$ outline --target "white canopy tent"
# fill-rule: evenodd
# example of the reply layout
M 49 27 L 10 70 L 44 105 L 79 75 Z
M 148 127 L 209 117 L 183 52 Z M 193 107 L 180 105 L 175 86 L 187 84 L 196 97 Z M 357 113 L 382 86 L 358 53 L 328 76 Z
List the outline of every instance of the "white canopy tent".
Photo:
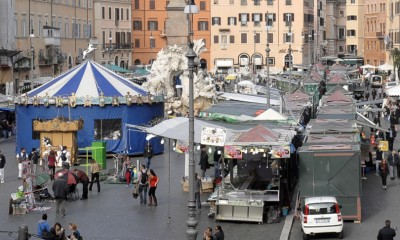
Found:
M 273 121 L 282 120 L 287 120 L 288 118 L 288 117 L 283 115 L 271 108 L 270 108 L 264 112 L 253 119 L 256 120 L 269 120 Z
M 386 94 L 389 96 L 400 96 L 400 85 L 398 85 L 393 87 L 392 87 L 385 90 Z
M 393 66 L 389 64 L 385 63 L 385 64 L 378 66 L 377 68 L 382 71 L 386 71 L 393 70 Z
M 359 68 L 363 68 L 361 69 L 366 69 L 377 68 L 375 66 L 368 64 L 366 65 L 364 65 Z

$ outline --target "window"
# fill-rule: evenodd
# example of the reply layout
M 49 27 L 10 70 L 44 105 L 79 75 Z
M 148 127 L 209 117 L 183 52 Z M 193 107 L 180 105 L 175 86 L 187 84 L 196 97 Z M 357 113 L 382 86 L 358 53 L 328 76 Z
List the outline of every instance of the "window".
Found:
M 200 1 L 200 11 L 205 11 L 206 9 L 206 2 L 204 1 Z
M 140 44 L 140 39 L 135 39 L 134 46 L 136 48 L 140 48 L 141 47 Z
M 260 13 L 253 13 L 252 16 L 254 24 L 254 26 L 260 26 L 261 24 L 262 19 L 260 18 L 262 18 L 262 14 Z
M 67 39 L 69 36 L 69 26 L 68 19 L 66 19 L 65 22 L 65 27 L 64 31 L 65 29 L 65 34 L 64 34 Z
M 37 32 L 38 37 L 41 37 L 42 33 L 42 20 L 40 17 L 38 20 L 38 34 Z
M 102 31 L 102 49 L 106 49 L 105 42 L 105 31 Z
M 247 43 L 247 33 L 241 33 L 241 43 Z
M 215 44 L 218 44 L 219 42 L 219 36 L 218 35 L 214 35 L 214 39 L 213 37 L 214 40 L 213 40 Z
M 105 19 L 105 7 L 102 7 L 102 19 Z
M 112 19 L 112 10 L 110 6 L 109 9 L 109 19 Z
M 119 12 L 119 8 L 115 8 L 115 21 L 119 21 L 120 19 Z
M 267 14 L 266 12 L 265 17 L 266 21 L 266 25 L 271 26 L 273 26 L 273 22 L 276 22 L 276 14 L 274 13 L 269 13 Z
M 129 20 L 129 9 L 126 9 L 126 20 Z
M 149 20 L 148 23 L 148 30 L 158 30 L 158 22 L 155 20 Z
M 18 34 L 18 21 L 16 17 L 14 20 L 14 29 L 15 33 L 14 31 L 14 36 L 16 37 L 20 36 Z
M 255 6 L 260 5 L 260 0 L 253 0 L 254 2 L 254 4 Z
M 350 0 L 351 5 L 352 4 L 355 4 L 355 0 Z
M 228 25 L 236 25 L 236 17 L 228 17 Z
M 274 66 L 275 64 L 275 58 L 271 57 L 267 59 L 267 60 L 269 64 L 269 66 Z
M 294 17 L 294 13 L 284 13 L 283 16 L 283 20 L 286 24 L 286 26 L 290 26 L 291 24 L 291 22 L 295 21 Z
M 134 20 L 133 23 L 133 30 L 142 30 L 142 21 L 140 20 Z
M 273 0 L 267 0 L 267 5 L 273 5 Z
M 123 20 L 124 16 L 123 18 L 124 12 L 122 7 L 120 10 L 120 16 L 121 14 L 120 19 Z
M 345 38 L 345 29 L 343 28 L 339 28 L 338 31 L 339 31 L 338 36 L 339 40 L 344 40 Z
M 292 5 L 292 1 L 290 0 L 286 0 L 285 3 L 287 5 Z
M 267 39 L 268 43 L 273 43 L 274 42 L 273 39 L 273 33 L 268 33 Z
M 122 133 L 121 135 L 122 124 L 122 120 L 120 119 L 95 119 L 94 122 L 94 135 L 95 133 L 94 139 L 97 140 L 114 140 L 121 139 Z
M 229 0 L 229 4 L 234 4 L 234 0 Z
M 347 30 L 347 36 L 356 36 L 356 30 Z
M 284 38 L 285 43 L 292 43 L 294 42 L 294 38 L 293 33 L 284 33 L 283 40 Z
M 155 0 L 150 0 L 149 5 L 149 9 L 151 10 L 155 10 Z
M 344 17 L 344 11 L 339 11 L 339 15 L 340 17 Z
M 140 2 L 139 1 L 141 0 L 135 0 L 134 3 L 134 9 L 139 9 L 140 7 Z
M 229 39 L 230 43 L 235 43 L 235 36 L 234 35 L 230 35 Z
M 152 38 L 150 38 L 150 47 L 151 49 L 155 48 L 155 42 L 156 44 L 155 39 L 154 37 Z
M 201 31 L 207 31 L 208 29 L 208 21 L 202 20 L 201 19 L 198 23 L 198 30 Z
M 225 35 L 221 35 L 221 44 L 222 48 L 226 48 L 227 44 L 227 35 L 223 34 Z
M 240 13 L 242 14 L 239 14 L 239 18 L 241 22 L 241 26 L 246 26 L 248 21 L 249 21 L 249 14 L 244 13 Z
M 220 17 L 213 17 L 212 20 L 212 25 L 221 25 L 221 21 Z
M 254 33 L 254 41 L 255 45 L 256 43 L 260 43 L 260 33 Z
M 328 214 L 336 213 L 336 205 L 333 203 L 315 203 L 313 204 L 308 204 L 309 214 L 309 215 L 313 215 Z
M 241 5 L 247 5 L 247 0 L 239 0 L 241 1 Z

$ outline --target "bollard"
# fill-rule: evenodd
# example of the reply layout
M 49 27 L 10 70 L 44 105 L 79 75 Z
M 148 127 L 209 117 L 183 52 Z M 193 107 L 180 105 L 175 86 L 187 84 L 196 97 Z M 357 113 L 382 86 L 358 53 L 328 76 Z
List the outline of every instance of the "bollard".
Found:
M 18 228 L 18 240 L 28 240 L 29 238 L 28 230 L 28 226 L 24 224 L 22 225 Z

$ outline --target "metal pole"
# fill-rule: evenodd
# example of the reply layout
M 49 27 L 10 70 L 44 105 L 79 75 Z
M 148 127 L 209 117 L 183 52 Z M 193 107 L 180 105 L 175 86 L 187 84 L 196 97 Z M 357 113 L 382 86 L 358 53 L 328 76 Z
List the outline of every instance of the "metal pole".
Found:
M 34 35 L 33 28 L 31 29 L 30 40 L 31 56 L 31 63 L 30 80 L 30 90 L 34 89 L 33 88 L 33 78 L 34 62 L 34 54 L 33 41 Z
M 196 228 L 198 222 L 196 218 L 195 185 L 195 169 L 194 146 L 194 91 L 193 86 L 194 78 L 193 74 L 194 70 L 194 60 L 197 56 L 193 49 L 193 44 L 192 39 L 193 35 L 192 28 L 192 6 L 195 6 L 193 1 L 189 1 L 189 10 L 187 13 L 189 14 L 188 25 L 189 40 L 188 47 L 188 51 L 186 55 L 188 59 L 189 81 L 189 185 L 188 210 L 188 218 L 186 222 L 188 227 L 186 231 L 187 239 L 190 240 L 196 240 L 197 238 L 198 232 Z
M 289 33 L 290 39 L 288 52 L 289 54 L 289 95 L 291 92 L 291 77 L 292 61 L 292 50 L 291 45 L 292 41 L 291 24 L 291 16 L 292 15 L 288 14 L 289 28 Z
M 267 80 L 266 84 L 267 92 L 267 109 L 269 109 L 271 107 L 270 102 L 270 87 L 269 70 L 269 59 L 270 55 L 269 40 L 268 38 L 269 34 L 269 30 L 270 26 L 269 23 L 270 17 L 269 19 L 269 14 L 267 11 L 266 29 L 267 33 L 266 40 L 266 50 L 265 48 L 267 59 L 266 57 L 267 65 Z

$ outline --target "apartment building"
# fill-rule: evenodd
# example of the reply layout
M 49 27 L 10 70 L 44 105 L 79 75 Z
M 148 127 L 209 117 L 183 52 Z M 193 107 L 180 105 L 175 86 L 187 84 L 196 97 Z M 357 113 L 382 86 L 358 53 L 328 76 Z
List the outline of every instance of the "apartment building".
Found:
M 391 56 L 390 55 L 390 51 L 395 48 L 396 48 L 400 49 L 400 0 L 386 0 L 386 8 L 387 12 L 386 17 L 386 34 L 384 37 L 384 42 L 386 50 L 386 56 L 385 58 L 387 63 L 389 63 L 393 64 L 393 60 Z
M 364 29 L 365 31 L 364 24 L 364 16 L 365 12 L 364 4 L 364 0 L 347 0 L 346 3 L 346 10 L 347 14 L 345 14 L 346 20 L 346 53 L 355 55 L 360 56 L 364 56 Z M 379 1 L 374 1 L 377 2 Z
M 266 67 L 268 60 L 271 71 L 281 71 L 284 67 L 289 67 L 291 58 L 293 64 L 309 63 L 312 59 L 314 45 L 314 0 L 307 1 L 283 0 L 276 1 L 272 0 L 213 0 L 211 4 L 211 37 L 213 42 L 211 50 L 211 69 L 217 72 L 224 72 L 231 68 L 243 69 L 244 68 L 254 73 L 258 72 Z M 265 52 L 267 40 L 271 49 L 269 59 L 266 59 L 266 52 Z M 289 46 L 292 50 L 292 56 L 289 55 Z
M 22 52 L 14 58 L 14 80 L 19 80 L 19 85 L 22 85 L 23 80 L 47 76 L 52 77 L 78 64 L 82 61 L 82 53 L 87 47 L 89 40 L 92 36 L 93 14 L 93 4 L 92 0 L 17 0 L 13 1 L 13 20 L 14 48 Z M 31 71 L 31 60 L 32 54 L 34 58 L 33 65 L 33 71 Z
M 364 59 L 365 63 L 377 66 L 381 65 L 385 63 L 386 53 L 385 54 L 386 47 L 384 42 L 384 38 L 386 35 L 386 0 L 364 0 Z
M 346 54 L 346 33 L 346 15 L 346 0 L 326 0 L 326 12 L 325 30 L 326 28 L 325 36 L 325 40 L 322 44 L 322 56 L 336 56 L 339 54 Z M 350 1 L 354 0 L 347 0 Z
M 131 0 L 121 0 L 117 1 L 113 0 L 94 0 L 94 33 L 96 46 L 96 50 L 94 56 L 95 61 L 102 64 L 112 64 L 124 68 L 129 68 L 132 64 L 132 43 L 131 39 L 132 35 L 132 19 Z
M 314 6 L 314 16 L 316 16 L 314 19 L 315 32 L 314 33 L 314 62 L 318 60 L 322 55 L 323 57 L 323 53 L 326 47 L 326 31 L 325 27 L 326 19 L 326 1 L 322 0 L 315 0 Z
M 188 40 L 188 15 L 184 13 L 184 9 L 187 3 L 185 0 L 132 0 L 132 18 L 133 22 L 132 31 L 132 40 L 134 44 L 134 48 L 132 52 L 133 56 L 133 61 L 135 65 L 145 64 L 149 64 L 156 58 L 156 54 L 162 49 L 175 44 L 182 47 L 186 47 Z M 193 27 L 194 39 L 204 39 L 207 49 L 210 49 L 210 0 L 203 0 L 194 2 L 199 9 L 199 14 L 193 14 Z M 208 68 L 210 52 L 206 51 L 202 55 L 200 60 L 203 68 Z

